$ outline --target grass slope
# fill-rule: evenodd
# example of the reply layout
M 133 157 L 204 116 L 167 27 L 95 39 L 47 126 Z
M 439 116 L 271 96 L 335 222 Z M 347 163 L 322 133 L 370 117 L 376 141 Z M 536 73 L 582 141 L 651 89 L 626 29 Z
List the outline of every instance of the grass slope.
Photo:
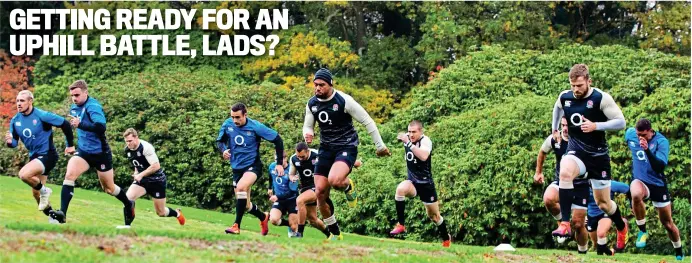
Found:
M 114 226 L 122 224 L 122 206 L 116 199 L 102 192 L 90 191 L 77 188 L 71 204 L 68 223 L 64 225 L 49 225 L 46 217 L 39 211 L 28 187 L 17 178 L 0 176 L 0 262 L 130 262 L 134 260 L 146 262 L 301 262 L 309 260 L 323 262 L 662 262 L 675 260 L 672 256 L 659 256 L 624 254 L 609 258 L 600 257 L 592 252 L 585 256 L 577 255 L 575 251 L 522 249 L 510 254 L 495 254 L 490 247 L 482 247 L 453 244 L 451 248 L 445 249 L 438 243 L 423 243 L 346 234 L 342 242 L 326 242 L 322 233 L 307 226 L 304 239 L 287 239 L 286 228 L 271 226 L 269 235 L 264 237 L 259 234 L 258 220 L 251 216 L 244 217 L 241 235 L 227 235 L 222 232 L 235 219 L 233 214 L 182 207 L 188 223 L 180 227 L 175 219 L 156 217 L 151 200 L 140 199 L 137 203 L 136 219 L 131 230 L 117 230 Z M 60 186 L 49 185 L 53 190 L 51 204 L 59 204 Z

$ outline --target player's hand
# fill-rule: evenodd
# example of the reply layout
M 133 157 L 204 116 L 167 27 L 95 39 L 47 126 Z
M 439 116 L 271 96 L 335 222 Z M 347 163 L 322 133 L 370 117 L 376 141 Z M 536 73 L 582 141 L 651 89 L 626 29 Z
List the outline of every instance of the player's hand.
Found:
M 70 147 L 66 147 L 64 152 L 66 156 L 67 155 L 71 155 L 75 153 L 75 151 L 76 151 L 74 146 Z
M 267 192 L 268 196 L 270 196 L 270 198 L 273 194 L 273 190 L 272 189 L 268 189 Z
M 398 140 L 404 143 L 405 144 L 409 142 L 410 140 L 407 134 L 408 133 L 406 133 L 400 132 L 402 133 L 398 133 L 397 137 L 397 141 Z
M 595 130 L 596 130 L 596 124 L 594 123 L 582 116 L 583 121 L 581 125 L 581 130 L 585 133 L 589 133 Z
M 640 146 L 644 151 L 648 150 L 648 142 L 645 138 L 641 137 L 643 138 L 639 138 L 639 142 Z
M 273 195 L 268 199 L 272 202 L 276 202 L 278 199 L 279 198 L 275 195 Z
M 298 181 L 299 178 L 298 175 L 289 175 L 289 178 L 291 182 L 295 182 Z
M 139 182 L 141 181 L 143 177 L 142 174 L 138 173 L 139 174 L 136 174 L 133 176 L 135 181 Z
M 13 138 L 10 132 L 8 131 L 5 135 L 5 140 L 6 144 L 11 144 L 13 140 Z
M 554 130 L 556 131 L 553 131 L 553 135 L 552 135 L 555 142 L 557 142 L 559 144 L 561 143 L 561 139 L 562 139 L 560 135 L 560 132 L 558 130 Z
M 77 128 L 80 122 L 80 118 L 78 117 L 73 117 L 70 119 L 70 123 L 73 128 Z
M 543 173 L 535 173 L 533 178 L 534 182 L 534 183 L 539 184 L 544 184 L 544 178 Z
M 378 157 L 391 156 L 391 153 L 388 148 L 385 147 L 376 151 L 376 154 Z
M 223 152 L 223 156 L 224 160 L 230 160 L 231 155 L 230 150 L 231 149 L 227 149 L 227 150 Z
M 278 176 L 283 176 L 284 174 L 284 167 L 281 165 L 277 165 L 275 168 L 276 171 Z
M 313 134 L 304 134 L 304 138 L 306 143 L 309 144 L 311 144 L 313 140 L 314 136 Z
M 359 160 L 356 160 L 354 164 L 354 168 L 358 168 L 362 166 L 362 164 L 363 164 L 361 160 L 357 159 Z

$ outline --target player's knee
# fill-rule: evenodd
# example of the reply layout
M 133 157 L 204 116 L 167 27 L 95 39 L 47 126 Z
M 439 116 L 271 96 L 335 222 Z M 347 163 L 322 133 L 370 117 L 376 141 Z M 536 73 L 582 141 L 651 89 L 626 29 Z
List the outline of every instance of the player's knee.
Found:
M 596 200 L 598 206 L 600 210 L 601 210 L 607 213 L 610 209 L 611 203 L 610 205 L 610 200 Z
M 580 229 L 584 227 L 585 226 L 585 222 L 582 220 L 574 220 L 573 218 L 572 224 L 575 229 Z
M 435 213 L 428 212 L 428 216 L 430 220 L 431 219 L 434 222 L 439 222 L 440 219 L 440 215 L 439 215 Z
M 597 238 L 602 239 L 602 238 L 606 238 L 607 236 L 607 231 L 599 230 L 597 232 Z
M 106 185 L 103 185 L 102 187 L 104 191 L 108 194 L 113 195 L 113 194 L 115 190 L 113 187 L 110 187 Z
M 30 173 L 25 170 L 21 170 L 18 175 L 21 180 L 23 181 L 27 181 L 32 177 Z
M 636 191 L 632 191 L 631 193 L 632 201 L 638 203 L 643 202 L 644 200 L 644 193 L 638 190 Z
M 674 223 L 672 219 L 660 219 L 661 223 L 667 231 L 672 231 L 676 229 L 676 225 Z
M 278 226 L 281 222 L 281 218 L 280 217 L 274 218 L 275 217 L 270 217 L 270 222 L 274 225 Z

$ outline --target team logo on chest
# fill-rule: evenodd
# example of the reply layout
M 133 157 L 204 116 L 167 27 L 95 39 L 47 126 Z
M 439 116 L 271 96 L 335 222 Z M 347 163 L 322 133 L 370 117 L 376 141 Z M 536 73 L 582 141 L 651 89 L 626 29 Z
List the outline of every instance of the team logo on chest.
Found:
M 593 102 L 592 100 L 588 100 L 587 103 L 586 107 L 590 109 L 593 108 Z
M 228 127 L 228 131 L 232 132 L 233 130 L 233 128 L 232 127 Z
M 634 147 L 635 146 L 635 142 L 633 141 L 628 142 L 630 143 L 630 146 Z
M 334 112 L 335 111 L 338 111 L 339 109 L 339 108 L 338 104 L 334 104 L 332 108 Z
M 128 158 L 131 157 L 131 153 L 129 151 L 127 154 Z
M 137 152 L 137 156 L 140 157 L 141 157 L 141 153 L 139 152 Z
M 251 134 L 250 130 L 249 132 L 248 130 L 246 133 L 247 136 L 250 136 Z
M 301 162 L 295 162 L 295 166 L 301 166 L 300 163 Z
M 317 111 L 317 107 L 316 106 L 312 106 L 311 109 L 311 110 L 313 113 Z
M 15 125 L 19 127 L 21 127 L 21 122 L 17 121 L 16 123 L 15 121 Z
M 317 164 L 318 159 L 316 158 L 312 160 L 312 161 L 313 166 L 316 162 Z
M 33 121 L 33 125 L 36 126 L 38 122 L 37 121 L 35 118 Z
M 570 107 L 571 105 L 571 101 L 565 101 L 565 107 Z

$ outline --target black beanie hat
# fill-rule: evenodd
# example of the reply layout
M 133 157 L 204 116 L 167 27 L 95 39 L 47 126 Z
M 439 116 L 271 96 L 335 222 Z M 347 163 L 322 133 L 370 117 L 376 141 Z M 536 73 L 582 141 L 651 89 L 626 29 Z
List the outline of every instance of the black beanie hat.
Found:
M 332 76 L 331 72 L 328 69 L 324 68 L 320 68 L 315 74 L 313 81 L 319 79 L 320 79 L 326 82 L 331 86 L 333 86 L 332 81 Z

